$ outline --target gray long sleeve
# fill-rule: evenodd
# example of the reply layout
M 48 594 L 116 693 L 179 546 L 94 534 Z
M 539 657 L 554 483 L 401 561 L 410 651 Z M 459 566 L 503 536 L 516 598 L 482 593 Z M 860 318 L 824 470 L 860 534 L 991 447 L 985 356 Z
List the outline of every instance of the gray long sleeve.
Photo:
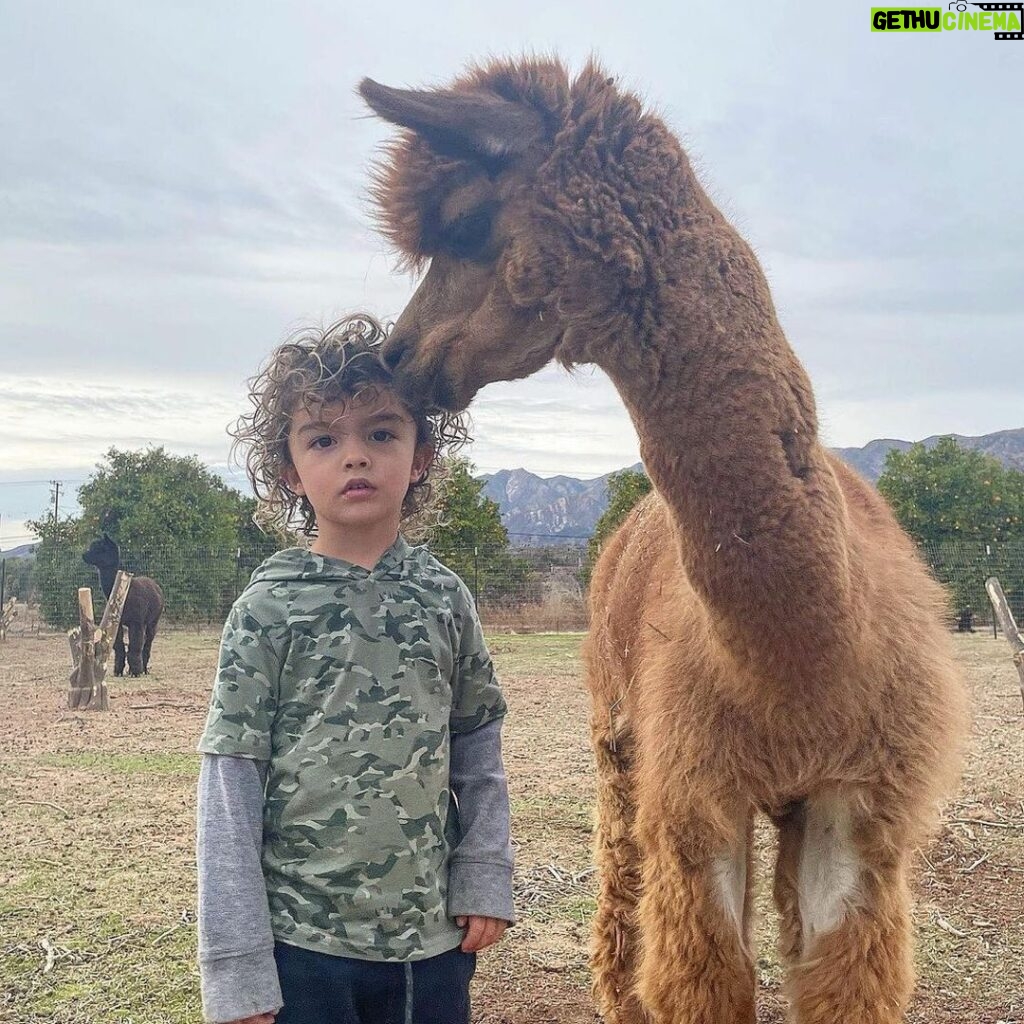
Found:
M 199 957 L 204 1017 L 219 1023 L 280 1009 L 282 1000 L 273 953 L 274 942 L 261 863 L 264 783 L 268 762 L 227 755 L 203 754 L 198 795 L 197 861 L 199 878 Z M 461 839 L 451 855 L 448 904 L 449 916 L 478 915 L 514 921 L 508 791 L 501 758 L 500 719 L 471 732 L 451 735 L 450 785 L 458 804 Z
M 204 754 L 201 763 L 197 803 L 198 931 L 202 1002 L 205 1019 L 217 1022 L 232 1021 L 259 1013 L 277 1012 L 282 1005 L 266 889 L 261 864 L 264 790 L 267 762 L 236 756 Z
M 448 911 L 450 917 L 469 915 L 487 916 L 513 922 L 515 917 L 512 899 L 513 856 L 510 838 L 510 814 L 507 784 L 501 754 L 501 720 L 497 719 L 471 732 L 451 734 L 450 786 L 458 805 L 461 838 L 451 855 L 449 875 Z

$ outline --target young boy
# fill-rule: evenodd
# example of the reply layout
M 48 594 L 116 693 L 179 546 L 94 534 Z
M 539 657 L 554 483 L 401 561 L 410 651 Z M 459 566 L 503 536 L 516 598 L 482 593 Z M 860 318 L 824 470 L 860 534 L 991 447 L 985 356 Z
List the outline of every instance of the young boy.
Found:
M 499 940 L 513 918 L 508 798 L 500 751 L 500 726 L 506 710 L 467 586 L 424 548 L 407 544 L 399 525 L 420 508 L 431 472 L 444 451 L 466 440 L 459 418 L 400 400 L 377 353 L 385 333 L 371 317 L 355 316 L 281 346 L 252 383 L 252 414 L 241 418 L 234 436 L 248 448 L 247 465 L 263 522 L 298 527 L 314 539 L 311 547 L 281 550 L 258 567 L 227 619 L 206 727 L 198 748 L 202 753 L 198 808 L 199 948 L 204 1014 L 210 1021 L 280 1024 L 467 1024 L 475 952 Z

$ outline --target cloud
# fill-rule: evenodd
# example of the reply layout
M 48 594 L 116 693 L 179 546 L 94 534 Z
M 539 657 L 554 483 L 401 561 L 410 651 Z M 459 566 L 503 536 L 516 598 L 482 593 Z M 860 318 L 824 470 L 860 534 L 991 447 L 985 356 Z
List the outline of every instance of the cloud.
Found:
M 82 470 L 91 468 L 109 447 L 134 448 L 161 444 L 178 454 L 197 454 L 210 461 L 225 462 L 229 445 L 224 426 L 242 409 L 241 395 L 233 398 L 213 388 L 181 382 L 158 385 L 150 381 L 119 380 L 115 390 L 106 379 L 80 377 L 74 380 L 42 377 L 8 377 L 0 380 L 0 406 L 6 411 L 0 426 L 0 445 L 4 453 L 4 470 L 25 466 L 46 470 Z
M 445 81 L 470 59 L 496 52 L 559 52 L 577 68 L 593 50 L 625 87 L 636 87 L 681 135 L 711 194 L 761 255 L 787 335 L 816 383 L 821 414 L 835 443 L 862 444 L 878 433 L 918 437 L 944 429 L 973 434 L 1017 424 L 1014 365 L 1024 322 L 1024 220 L 1015 215 L 1022 140 L 1011 119 L 1020 66 L 1015 47 L 980 38 L 887 37 L 869 32 L 864 9 L 733 3 L 727 11 L 642 1 L 628 10 L 605 1 L 557 7 L 524 0 L 498 37 L 487 6 L 393 3 L 385 25 L 376 9 L 311 1 L 285 8 L 138 4 L 93 8 L 42 1 L 5 8 L 0 91 L 0 341 L 6 382 L 0 390 L 0 473 L 18 465 L 38 475 L 92 465 L 108 444 L 172 443 L 221 465 L 225 456 L 224 424 L 239 410 L 244 380 L 292 328 L 362 307 L 389 317 L 404 307 L 414 282 L 391 274 L 391 260 L 372 228 L 366 173 L 389 129 L 367 115 L 352 87 L 363 73 L 398 85 Z M 596 474 L 637 461 L 636 435 L 608 379 L 548 371 L 526 382 L 488 387 L 477 402 L 474 458 L 481 467 Z M 49 414 L 50 438 L 37 432 L 41 412 Z

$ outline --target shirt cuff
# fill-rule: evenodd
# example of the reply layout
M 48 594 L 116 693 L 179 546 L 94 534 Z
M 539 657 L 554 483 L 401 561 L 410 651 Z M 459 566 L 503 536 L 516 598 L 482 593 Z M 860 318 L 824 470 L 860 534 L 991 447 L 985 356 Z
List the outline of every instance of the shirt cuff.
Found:
M 449 866 L 448 917 L 455 918 L 461 916 L 485 916 L 515 923 L 512 894 L 512 868 L 504 863 L 453 860 Z
M 203 1010 L 204 1019 L 211 1022 L 228 1022 L 263 1013 L 276 1013 L 281 1009 L 283 1002 L 273 950 L 269 949 L 239 955 L 201 961 Z

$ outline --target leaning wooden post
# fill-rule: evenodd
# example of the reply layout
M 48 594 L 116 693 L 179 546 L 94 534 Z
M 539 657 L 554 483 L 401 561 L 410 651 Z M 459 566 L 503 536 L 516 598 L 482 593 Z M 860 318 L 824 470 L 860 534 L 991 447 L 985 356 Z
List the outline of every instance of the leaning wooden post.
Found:
M 131 581 L 131 574 L 120 570 L 117 575 L 98 628 L 93 621 L 91 589 L 82 587 L 78 592 L 80 627 L 69 632 L 73 668 L 70 681 L 69 708 L 88 710 L 106 710 L 109 706 L 109 697 L 105 681 L 108 658 L 119 627 L 125 601 Z
M 1024 638 L 1022 638 L 998 578 L 990 577 L 986 582 L 985 586 L 996 617 L 1013 650 L 1012 657 L 1020 678 L 1022 700 L 1024 700 Z
M 16 599 L 12 596 L 0 609 L 0 641 L 5 640 L 7 632 L 17 614 Z
M 126 571 L 119 570 L 116 577 L 101 620 L 100 627 L 108 638 L 113 637 L 116 633 L 119 626 L 132 575 Z
M 95 647 L 97 630 L 93 618 L 92 599 L 91 588 L 85 587 L 78 590 L 78 603 L 80 624 L 78 630 L 69 634 L 74 666 L 71 676 L 71 689 L 69 695 L 69 707 L 76 709 L 89 707 L 93 703 L 95 675 Z M 105 687 L 99 695 L 100 703 L 105 695 Z

